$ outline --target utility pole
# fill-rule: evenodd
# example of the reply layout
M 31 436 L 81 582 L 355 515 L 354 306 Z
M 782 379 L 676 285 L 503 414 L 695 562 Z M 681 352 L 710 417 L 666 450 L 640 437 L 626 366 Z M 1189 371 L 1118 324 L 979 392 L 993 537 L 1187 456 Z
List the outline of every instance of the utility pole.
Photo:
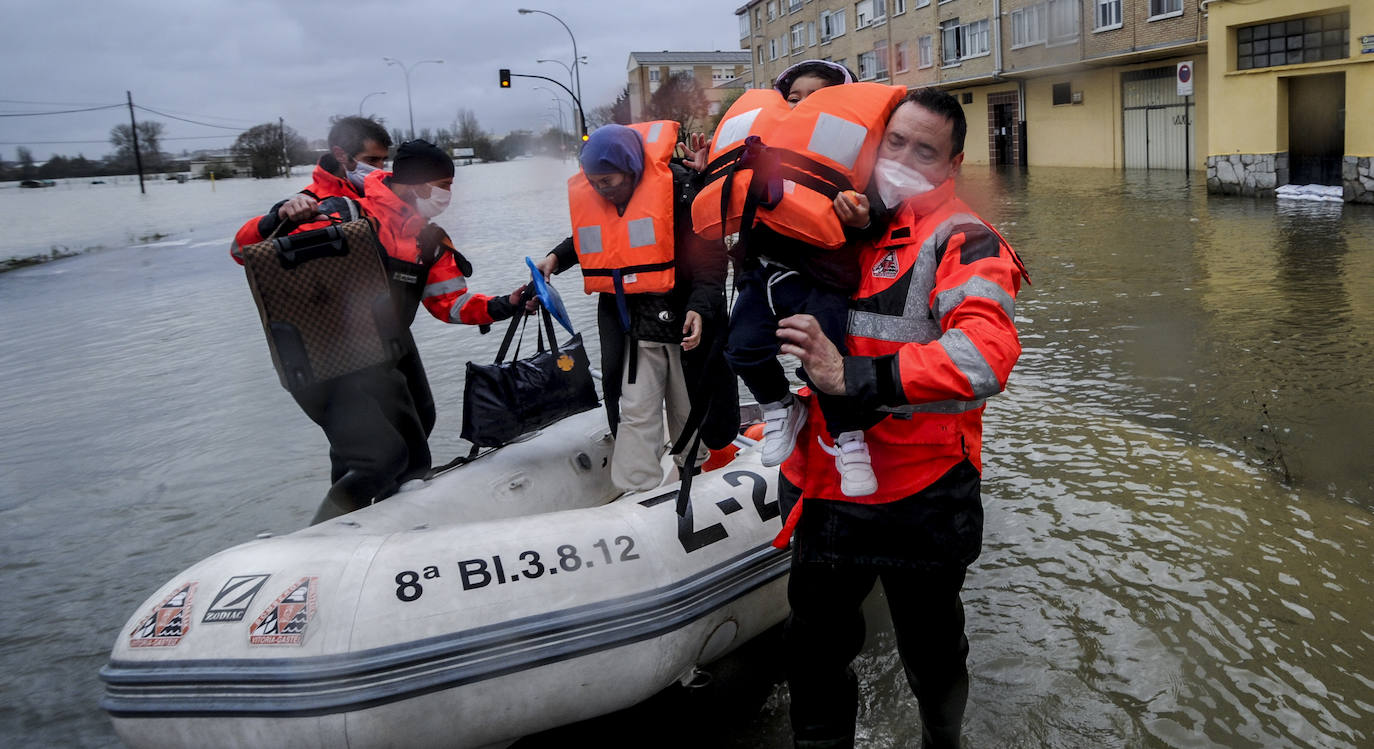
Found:
M 131 96 L 131 92 L 126 89 L 126 95 L 128 103 L 131 125 L 131 133 L 135 160 L 139 178 L 140 190 L 141 194 L 146 194 L 144 183 L 143 173 L 139 148 L 136 124 Z
M 282 172 L 282 176 L 289 176 L 289 158 L 287 154 L 284 136 L 284 118 L 279 116 L 279 145 L 281 154 L 283 161 Z

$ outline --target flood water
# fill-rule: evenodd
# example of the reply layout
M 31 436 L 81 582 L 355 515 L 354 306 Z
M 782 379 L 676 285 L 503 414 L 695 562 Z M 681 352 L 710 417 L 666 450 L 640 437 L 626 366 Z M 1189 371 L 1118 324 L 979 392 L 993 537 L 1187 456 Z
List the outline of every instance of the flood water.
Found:
M 1374 401 L 1374 208 L 1214 198 L 1181 174 L 1039 169 L 1025 175 L 975 168 L 963 177 L 963 195 L 1018 248 L 1034 279 L 1017 301 L 1024 352 L 1007 393 L 991 402 L 985 420 L 985 544 L 965 584 L 972 690 L 964 731 L 971 747 L 1359 747 L 1374 744 L 1374 480 L 1369 467 Z M 0 565 L 0 663 L 7 675 L 0 738 L 9 746 L 116 746 L 96 674 L 125 621 L 152 591 L 190 563 L 262 532 L 286 533 L 306 524 L 327 484 L 326 441 L 277 383 L 241 270 L 227 259 L 227 242 L 240 221 L 305 184 L 297 178 L 153 185 L 145 197 L 130 183 L 0 191 L 0 258 L 100 245 L 102 250 L 0 275 Z M 440 219 L 477 268 L 472 288 L 496 294 L 521 283 L 524 255 L 539 256 L 567 234 L 564 162 L 535 160 L 459 168 L 453 208 Z M 870 643 L 856 665 L 862 682 L 861 746 L 919 746 L 916 712 L 877 593 L 870 601 Z M 415 329 L 440 409 L 433 445 L 438 461 L 458 454 L 463 363 L 493 357 L 498 337 L 436 322 L 422 312 Z M 766 685 L 740 719 L 715 731 L 710 746 L 789 747 L 786 686 Z M 594 307 L 569 276 L 557 281 L 580 327 L 591 327 Z M 657 743 L 629 716 L 601 724 L 610 735 Z M 693 707 L 680 701 L 665 713 L 703 717 Z

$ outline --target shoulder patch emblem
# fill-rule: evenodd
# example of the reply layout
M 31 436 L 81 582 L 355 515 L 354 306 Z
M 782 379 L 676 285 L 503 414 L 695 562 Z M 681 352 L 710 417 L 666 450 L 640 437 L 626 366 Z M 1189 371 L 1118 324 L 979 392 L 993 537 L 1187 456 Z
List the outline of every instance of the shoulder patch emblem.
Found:
M 900 266 L 897 260 L 895 250 L 888 250 L 882 258 L 873 266 L 872 275 L 875 278 L 893 279 L 899 275 Z

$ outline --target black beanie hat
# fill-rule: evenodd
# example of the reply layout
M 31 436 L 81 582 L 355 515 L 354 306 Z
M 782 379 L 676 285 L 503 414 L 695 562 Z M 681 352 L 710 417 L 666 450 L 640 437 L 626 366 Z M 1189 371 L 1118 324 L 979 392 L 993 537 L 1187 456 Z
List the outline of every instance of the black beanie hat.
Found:
M 414 185 L 453 177 L 455 171 L 453 161 L 438 147 L 424 140 L 417 139 L 405 142 L 400 145 L 393 160 L 393 172 L 392 181 L 401 184 Z

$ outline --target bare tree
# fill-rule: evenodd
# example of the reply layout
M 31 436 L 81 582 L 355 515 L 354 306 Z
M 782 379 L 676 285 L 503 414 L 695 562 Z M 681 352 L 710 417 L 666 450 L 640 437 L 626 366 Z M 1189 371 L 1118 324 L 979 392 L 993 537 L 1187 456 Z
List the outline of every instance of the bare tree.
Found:
M 274 177 L 285 173 L 289 163 L 309 163 L 309 152 L 304 139 L 293 129 L 276 123 L 264 123 L 251 128 L 238 136 L 232 148 L 235 155 L 249 162 L 252 174 L 256 178 Z
M 704 91 L 691 72 L 680 72 L 669 76 L 652 95 L 646 109 L 647 118 L 673 120 L 682 124 L 684 130 L 691 131 L 694 125 L 699 125 L 707 113 L 708 105 Z
M 588 126 L 593 129 L 608 124 L 631 124 L 629 93 L 628 84 L 622 90 L 612 104 L 597 106 L 588 113 Z
M 138 148 L 139 154 L 145 167 L 155 171 L 161 164 L 160 139 L 165 128 L 162 123 L 153 121 L 142 121 L 137 124 Z M 134 164 L 133 137 L 131 127 L 125 123 L 113 127 L 110 132 L 110 144 L 116 148 L 115 160 L 130 165 Z

